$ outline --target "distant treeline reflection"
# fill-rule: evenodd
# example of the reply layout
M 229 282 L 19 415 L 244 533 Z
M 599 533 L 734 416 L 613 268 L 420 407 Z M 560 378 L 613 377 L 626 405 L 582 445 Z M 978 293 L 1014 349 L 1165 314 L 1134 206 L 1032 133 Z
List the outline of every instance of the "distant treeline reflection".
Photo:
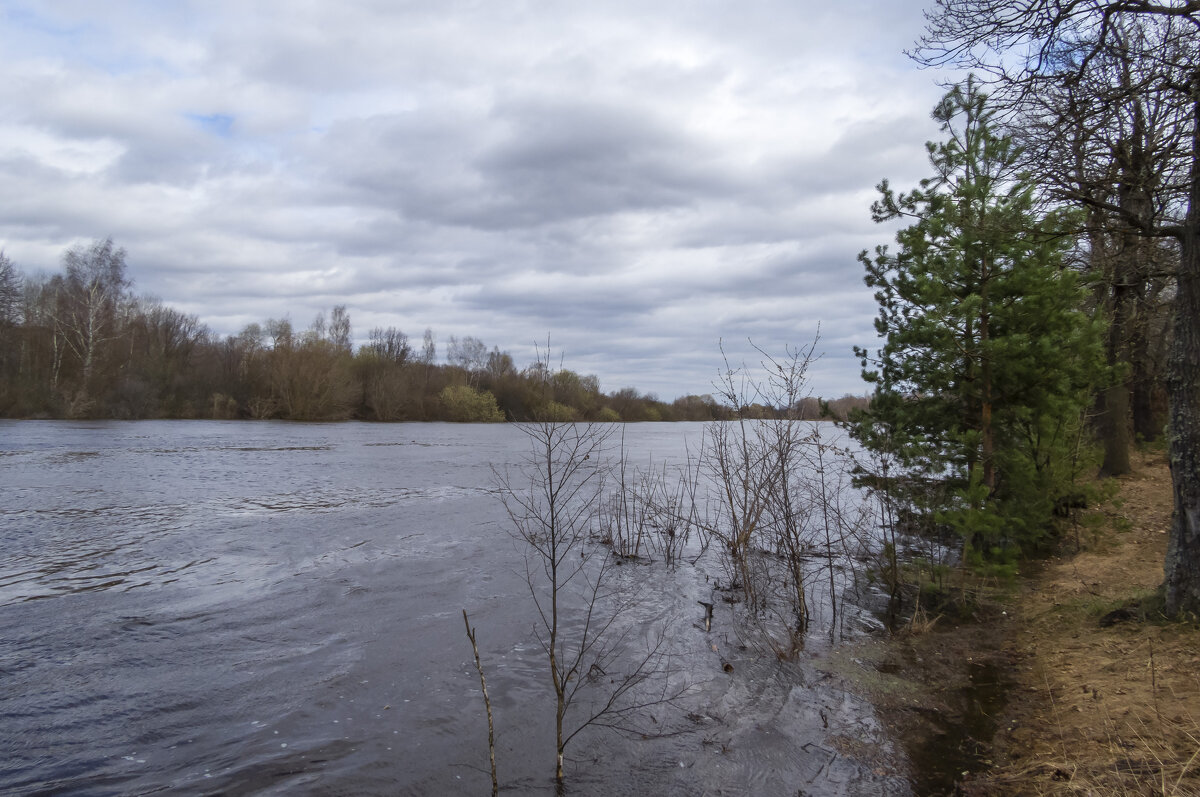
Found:
M 784 408 L 724 406 L 710 395 L 689 395 L 667 403 L 631 387 L 602 393 L 598 378 L 536 362 L 519 369 L 510 354 L 472 337 L 449 337 L 440 356 L 434 331 L 426 330 L 419 343 L 395 327 L 370 329 L 367 343 L 354 348 L 350 315 L 343 304 L 333 308 L 328 318 L 321 313 L 308 328 L 297 332 L 287 318 L 249 324 L 239 334 L 220 338 L 198 319 L 150 298 L 136 296 L 126 272 L 125 252 L 109 239 L 66 251 L 61 274 L 27 277 L 0 252 L 0 417 L 173 418 L 496 422 L 537 418 L 567 421 L 703 421 L 745 417 L 771 417 Z M 828 404 L 835 418 L 867 403 L 866 398 L 847 396 Z M 821 418 L 820 400 L 810 397 L 801 403 L 804 418 Z

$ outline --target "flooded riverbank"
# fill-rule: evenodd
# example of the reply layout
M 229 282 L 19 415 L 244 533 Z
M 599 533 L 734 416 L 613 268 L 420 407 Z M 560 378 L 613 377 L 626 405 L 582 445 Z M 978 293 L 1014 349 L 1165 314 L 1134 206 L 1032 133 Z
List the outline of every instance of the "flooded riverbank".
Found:
M 12 794 L 196 793 L 477 793 L 487 791 L 486 722 L 460 610 L 470 611 L 494 703 L 501 783 L 519 793 L 553 792 L 552 706 L 544 657 L 535 637 L 523 559 L 505 528 L 492 471 L 520 462 L 528 442 L 511 426 L 147 422 L 131 423 L 6 422 L 0 425 L 0 472 L 8 498 L 0 511 L 0 541 L 8 554 L 0 568 L 0 660 L 7 687 L 0 697 L 0 792 Z M 656 562 L 622 567 L 622 579 L 654 587 L 621 622 L 643 634 L 657 629 L 667 637 L 677 675 L 692 684 L 684 699 L 649 718 L 666 732 L 629 737 L 590 728 L 573 742 L 568 754 L 567 787 L 574 794 L 736 794 L 909 794 L 900 755 L 868 703 L 827 678 L 804 655 L 782 662 L 744 627 L 736 605 L 713 599 L 724 572 L 703 560 L 683 568 Z M 686 457 L 700 426 L 647 424 L 627 428 L 624 445 L 634 461 L 659 463 Z M 703 631 L 701 602 L 717 604 L 711 632 Z
M 1013 662 L 1004 644 L 1012 630 L 1007 617 L 996 611 L 994 615 L 980 615 L 960 624 L 947 620 L 945 626 L 916 634 L 904 629 L 894 638 L 869 639 L 833 650 L 815 659 L 814 666 L 845 683 L 848 689 L 869 699 L 887 732 L 902 748 L 914 794 L 936 797 L 961 794 L 960 783 L 975 774 L 992 768 L 992 740 L 1002 727 L 1005 710 L 1014 687 Z

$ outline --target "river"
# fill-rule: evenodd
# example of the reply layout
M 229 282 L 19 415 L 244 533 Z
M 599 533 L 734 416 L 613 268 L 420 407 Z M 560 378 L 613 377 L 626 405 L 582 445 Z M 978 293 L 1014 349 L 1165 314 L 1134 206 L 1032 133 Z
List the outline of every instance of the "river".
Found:
M 185 794 L 488 794 L 487 720 L 461 610 L 472 616 L 495 715 L 499 778 L 505 793 L 554 794 L 553 695 L 544 654 L 534 634 L 535 617 L 523 557 L 496 493 L 496 473 L 516 468 L 529 451 L 528 439 L 513 425 L 0 421 L 0 794 Z M 798 658 L 784 663 L 743 641 L 733 613 L 720 613 L 706 633 L 698 600 L 710 600 L 719 571 L 703 560 L 671 569 L 661 562 L 623 567 L 613 585 L 643 596 L 618 626 L 666 631 L 677 676 L 692 684 L 677 705 L 654 707 L 643 721 L 664 731 L 634 738 L 591 727 L 567 748 L 566 794 L 660 794 L 909 794 L 895 751 L 868 705 Z M 624 450 L 637 464 L 680 462 L 703 436 L 698 424 L 640 424 L 624 429 Z M 849 746 L 873 751 L 866 759 L 843 753 Z

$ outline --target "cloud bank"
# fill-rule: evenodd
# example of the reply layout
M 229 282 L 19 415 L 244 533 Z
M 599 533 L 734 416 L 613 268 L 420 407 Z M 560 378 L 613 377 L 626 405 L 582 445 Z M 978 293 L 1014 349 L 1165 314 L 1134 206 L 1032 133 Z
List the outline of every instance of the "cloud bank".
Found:
M 874 304 L 855 256 L 892 236 L 870 222 L 868 207 L 881 177 L 907 187 L 927 172 L 923 142 L 938 135 L 928 113 L 941 90 L 901 54 L 922 28 L 921 3 L 911 0 L 723 3 L 412 2 L 81 2 L 0 2 L 0 181 L 0 248 L 26 272 L 55 271 L 66 247 L 110 235 L 127 250 L 136 288 L 200 318 L 221 335 L 284 314 L 303 327 L 320 311 L 345 303 L 360 340 L 374 326 L 397 326 L 417 339 L 428 326 L 440 337 L 471 335 L 511 352 L 524 365 L 547 338 L 572 370 L 597 374 L 606 392 L 630 385 L 666 398 L 711 391 L 724 344 L 734 362 L 755 358 L 746 339 L 770 350 L 808 343 L 820 326 L 822 359 L 812 371 L 814 391 L 827 396 L 864 391 L 850 347 L 872 344 Z

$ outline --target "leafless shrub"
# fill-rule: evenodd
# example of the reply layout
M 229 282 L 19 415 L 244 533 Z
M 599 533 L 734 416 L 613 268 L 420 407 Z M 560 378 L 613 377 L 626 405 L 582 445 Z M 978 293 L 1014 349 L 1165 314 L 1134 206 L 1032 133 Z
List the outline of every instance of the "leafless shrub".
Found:
M 601 528 L 605 493 L 614 471 L 624 473 L 623 465 L 609 463 L 614 426 L 540 421 L 520 425 L 530 443 L 530 453 L 516 474 L 496 472 L 497 487 L 509 519 L 513 537 L 523 546 L 526 580 L 536 611 L 535 635 L 547 656 L 555 695 L 556 780 L 563 782 L 564 749 L 586 727 L 603 727 L 636 734 L 651 733 L 640 723 L 650 708 L 674 702 L 689 686 L 678 677 L 666 646 L 665 627 L 650 630 L 639 653 L 630 653 L 637 646 L 631 636 L 632 626 L 621 619 L 638 604 L 638 590 L 610 586 L 610 575 L 617 560 L 595 541 Z M 618 533 L 626 546 L 640 534 L 624 515 Z
M 738 419 L 708 425 L 701 471 L 715 497 L 716 510 L 704 514 L 703 528 L 716 542 L 727 577 L 726 586 L 735 588 L 750 615 L 777 629 L 766 635 L 767 644 L 779 655 L 795 655 L 812 622 L 818 577 L 825 591 L 817 603 L 829 609 L 822 623 L 833 633 L 844 618 L 839 608 L 844 590 L 856 580 L 847 571 L 859 557 L 859 549 L 869 545 L 872 516 L 852 482 L 850 453 L 817 422 L 803 420 L 808 395 L 807 373 L 815 358 L 816 339 L 808 348 L 786 349 L 782 357 L 774 357 L 760 349 L 762 378 L 756 378 L 744 367 L 733 368 L 727 360 L 717 388 L 725 403 L 740 408 Z

